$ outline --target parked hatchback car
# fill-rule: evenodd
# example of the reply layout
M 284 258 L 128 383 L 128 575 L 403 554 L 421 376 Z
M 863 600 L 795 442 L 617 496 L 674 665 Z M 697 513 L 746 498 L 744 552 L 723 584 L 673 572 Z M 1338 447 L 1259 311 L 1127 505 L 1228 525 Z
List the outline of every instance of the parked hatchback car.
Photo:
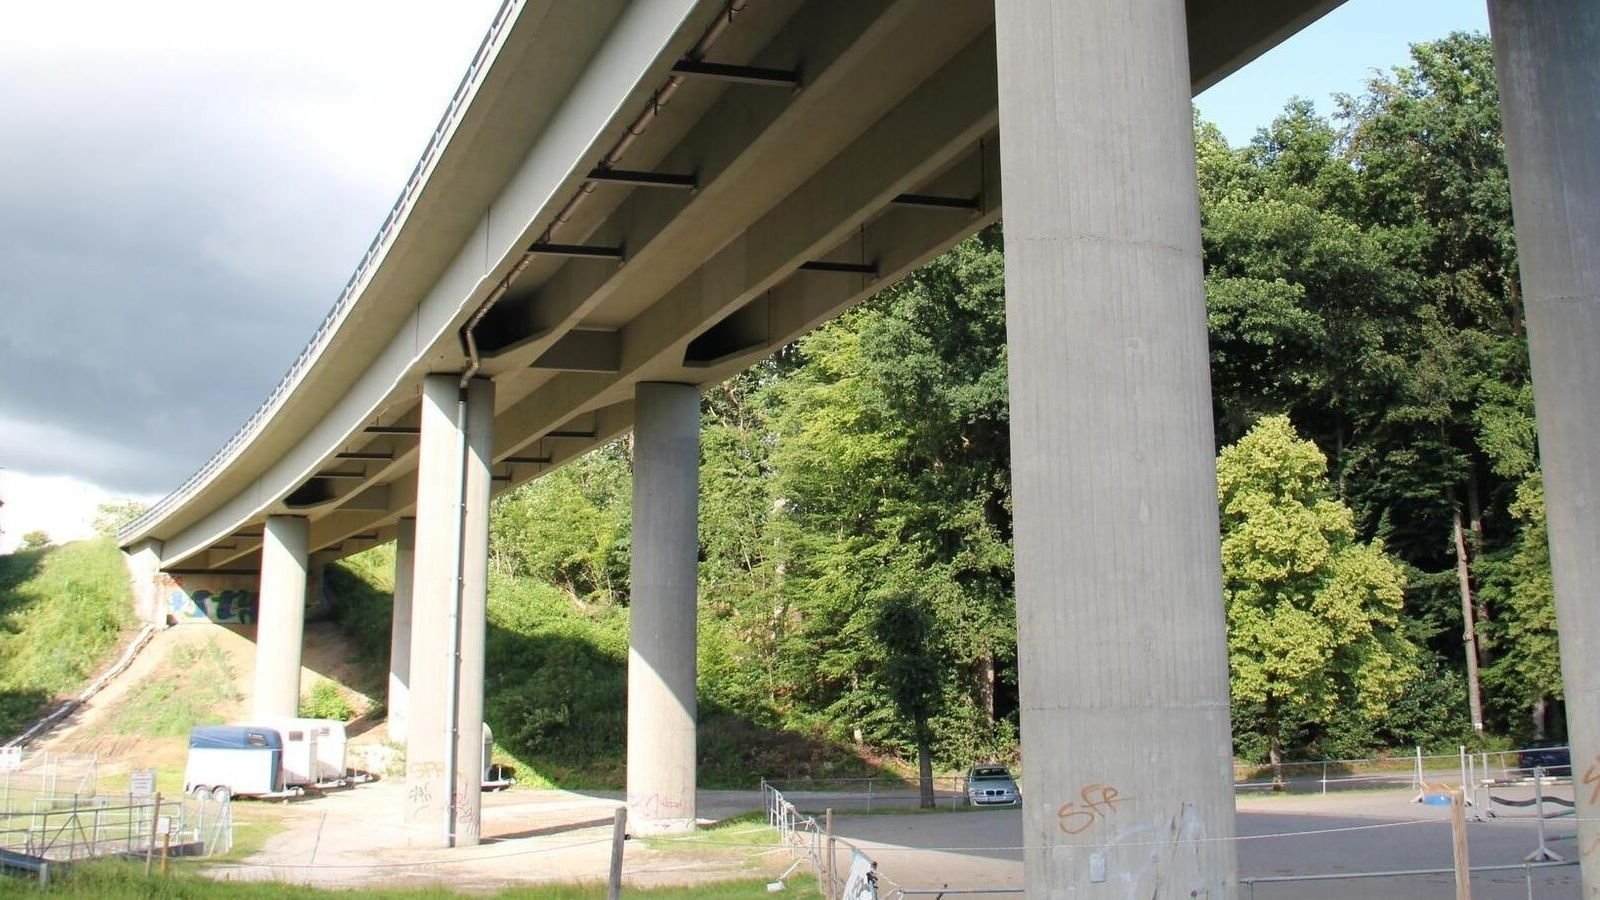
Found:
M 1570 776 L 1572 771 L 1571 767 L 1570 748 L 1562 742 L 1551 740 L 1533 741 L 1527 748 L 1518 751 L 1517 767 L 1530 771 L 1539 767 L 1545 774 L 1553 776 Z
M 1006 766 L 995 764 L 978 764 L 971 767 L 966 778 L 966 803 L 971 806 L 1021 806 L 1020 789 Z

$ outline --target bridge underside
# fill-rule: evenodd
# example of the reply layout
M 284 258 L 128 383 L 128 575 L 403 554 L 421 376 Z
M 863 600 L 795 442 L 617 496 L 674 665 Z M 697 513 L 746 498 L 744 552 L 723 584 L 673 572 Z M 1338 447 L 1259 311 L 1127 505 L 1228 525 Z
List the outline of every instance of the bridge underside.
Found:
M 476 842 L 486 505 L 491 498 L 636 427 L 634 621 L 629 694 L 651 700 L 630 722 L 629 800 L 648 827 L 693 825 L 694 771 L 694 396 L 873 294 L 1001 215 L 1005 195 L 1017 561 L 1029 885 L 1042 893 L 1157 887 L 1159 896 L 1235 895 L 1226 645 L 1221 610 L 1209 389 L 1189 98 L 1339 3 L 1332 0 L 804 0 L 747 2 L 509 2 L 428 157 L 345 302 L 247 434 L 122 538 L 138 565 L 170 574 L 262 575 L 262 695 L 281 707 L 298 695 L 297 647 L 304 567 L 400 537 L 397 630 L 390 708 L 409 733 L 408 814 L 425 841 Z M 1539 345 L 1540 296 L 1586 300 L 1556 334 L 1596 339 L 1593 215 L 1553 212 L 1549 172 L 1597 209 L 1600 176 L 1558 154 L 1597 135 L 1542 112 L 1551 94 L 1596 107 L 1595 65 L 1540 21 L 1572 22 L 1592 38 L 1600 16 L 1582 0 L 1509 1 L 1501 72 L 1523 80 L 1528 121 L 1509 121 L 1519 229 L 1528 214 L 1584 253 L 1542 256 L 1543 295 L 1525 265 L 1542 414 L 1560 408 L 1584 427 L 1544 435 L 1549 477 L 1600 486 L 1588 438 L 1600 376 L 1574 370 L 1555 338 Z M 1598 527 L 1579 501 L 1566 525 L 1551 491 L 1558 592 L 1600 576 Z M 1600 633 L 1599 615 L 1562 599 L 1562 634 Z M 1600 713 L 1574 715 L 1574 743 L 1591 750 L 1600 739 Z M 1600 688 L 1600 680 L 1568 669 L 1568 692 Z

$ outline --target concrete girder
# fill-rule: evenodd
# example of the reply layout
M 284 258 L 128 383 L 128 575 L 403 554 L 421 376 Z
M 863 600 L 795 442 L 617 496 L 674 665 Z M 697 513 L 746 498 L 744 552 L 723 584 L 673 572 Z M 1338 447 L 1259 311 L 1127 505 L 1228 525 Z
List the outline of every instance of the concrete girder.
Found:
M 243 523 L 285 510 L 277 500 L 363 438 L 361 425 L 415 407 L 415 384 L 424 374 L 461 365 L 455 331 L 592 169 L 688 46 L 723 9 L 717 3 L 586 4 L 575 7 L 530 0 L 476 92 L 480 92 L 450 134 L 450 147 L 435 161 L 412 212 L 423 216 L 380 253 L 383 259 L 312 372 L 291 388 L 285 411 L 162 521 L 138 533 L 163 540 L 163 567 L 178 567 Z M 752 87 L 686 87 L 672 102 L 677 116 L 663 116 L 630 147 L 627 167 L 716 171 L 729 194 L 805 170 L 789 161 L 770 173 L 749 145 L 697 144 L 719 118 L 761 118 L 778 128 L 821 94 L 815 57 L 799 60 L 790 14 L 828 30 L 830 17 L 868 15 L 846 1 L 771 0 L 747 11 L 716 45 L 732 60 L 792 65 L 798 60 L 809 85 L 794 97 Z M 1203 88 L 1271 43 L 1337 5 L 1329 0 L 1188 0 L 1191 87 Z M 600 184 L 570 229 L 642 236 L 681 233 L 682 227 L 652 224 L 700 208 L 712 220 L 748 215 L 749 210 L 681 207 L 685 193 Z M 582 302 L 587 291 L 652 301 L 669 270 L 656 275 L 584 262 L 529 270 L 522 283 L 542 293 L 539 303 Z M 494 373 L 505 406 L 568 376 L 523 368 Z M 910 8 L 904 22 L 948 24 L 929 11 L 948 11 L 963 29 L 989 5 L 942 0 Z M 626 401 L 625 378 L 602 382 L 604 393 L 572 406 L 565 383 L 547 409 L 591 409 Z M 540 84 L 574 85 L 563 101 L 529 107 L 520 85 L 539 66 Z M 711 379 L 727 368 L 715 359 L 701 359 L 693 371 L 671 371 L 676 364 L 664 356 L 644 377 Z M 567 34 L 557 55 L 587 55 L 578 63 L 539 51 L 538 29 Z M 405 481 L 416 461 L 399 455 L 370 482 Z M 806 145 L 804 124 L 786 137 L 769 127 L 760 146 Z M 483 171 L 511 173 L 496 192 L 483 193 Z M 434 218 L 445 187 L 455 189 L 456 210 Z M 875 58 L 862 70 L 866 82 L 890 66 Z M 560 321 L 548 341 L 585 322 L 579 317 Z M 203 558 L 231 562 L 239 558 L 224 550 Z M 645 46 L 657 48 L 653 60 L 641 61 Z M 855 90 L 843 90 L 841 103 L 854 103 Z M 445 253 L 440 235 L 456 228 Z M 832 283 L 815 291 L 818 298 L 839 288 Z M 953 32 L 934 29 L 933 39 L 947 40 Z M 899 13 L 876 7 L 882 22 Z M 605 288 L 619 274 L 631 280 Z
M 684 349 L 696 334 L 742 307 L 792 275 L 802 262 L 825 254 L 885 208 L 895 196 L 917 186 L 950 165 L 996 126 L 994 40 L 987 31 L 971 42 L 942 69 L 861 134 L 858 139 L 623 330 L 620 372 L 617 376 L 565 374 L 552 379 L 545 389 L 500 412 L 496 459 L 516 453 L 532 439 L 591 406 L 626 400 L 634 380 L 669 380 L 682 366 Z
M 627 264 L 620 267 L 590 260 L 567 264 L 532 296 L 489 315 L 483 330 L 507 329 L 511 334 L 492 344 L 489 373 L 524 366 L 559 336 L 579 323 L 618 328 L 660 294 L 660 285 L 680 282 L 719 247 L 791 190 L 984 28 L 989 13 L 969 0 L 830 0 L 804 6 L 754 62 L 781 65 L 803 58 L 808 72 L 804 89 L 795 94 L 756 90 L 730 90 L 661 162 L 668 167 L 694 170 L 701 184 L 694 194 L 634 190 L 612 215 L 586 235 L 588 242 L 627 247 Z M 885 55 L 897 60 L 893 70 L 880 65 Z M 876 77 L 860 77 L 865 68 Z
M 1258 0 L 1189 0 L 1186 12 L 1191 88 L 1197 94 L 1212 86 L 1345 2 L 1341 0 L 1304 0 L 1300 2 L 1262 2 Z
M 618 370 L 620 355 L 620 338 L 615 331 L 595 331 L 574 329 L 566 333 L 541 354 L 529 367 L 533 368 L 566 371 L 614 373 Z
M 406 255 L 438 257 L 432 249 L 424 253 L 409 236 L 384 249 L 385 259 L 361 295 L 418 296 L 405 314 L 392 318 L 358 301 L 335 327 L 339 337 L 321 352 L 330 364 L 313 366 L 291 394 L 338 399 L 296 408 L 292 421 L 273 419 L 272 431 L 293 429 L 293 440 L 255 439 L 237 454 L 250 453 L 253 463 L 227 465 L 199 490 L 227 499 L 194 511 L 178 508 L 163 521 L 178 523 L 164 541 L 163 566 L 176 566 L 241 525 L 274 509 L 279 500 L 328 461 L 333 451 L 351 442 L 396 397 L 413 395 L 414 386 L 427 371 L 459 368 L 461 356 L 453 335 L 558 209 L 559 199 L 572 195 L 596 159 L 612 146 L 627 124 L 621 111 L 640 108 L 677 59 L 692 43 L 721 6 L 683 0 L 623 6 L 556 110 L 534 130 L 530 148 L 488 207 L 472 206 L 475 225 L 446 240 L 452 250 L 442 268 L 423 277 Z M 452 141 L 471 144 L 503 122 L 521 130 L 531 123 L 522 110 L 488 124 L 479 109 L 453 132 Z M 582 44 L 531 53 L 516 63 L 538 68 L 546 57 L 565 59 Z M 519 19 L 508 42 L 532 41 L 539 22 Z M 553 4 L 553 14 L 587 14 L 601 4 Z M 492 72 L 487 91 L 511 77 Z M 353 341 L 363 349 L 338 350 Z M 455 160 L 455 151 L 434 170 Z

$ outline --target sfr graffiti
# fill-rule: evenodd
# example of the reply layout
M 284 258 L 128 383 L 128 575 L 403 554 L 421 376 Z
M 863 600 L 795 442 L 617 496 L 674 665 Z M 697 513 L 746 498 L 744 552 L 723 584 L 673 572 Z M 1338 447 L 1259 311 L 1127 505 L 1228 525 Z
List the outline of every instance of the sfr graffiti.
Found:
M 1079 801 L 1069 801 L 1058 808 L 1058 825 L 1065 834 L 1074 835 L 1081 833 L 1116 810 L 1117 803 L 1133 799 L 1120 797 L 1117 788 L 1092 782 L 1081 789 Z

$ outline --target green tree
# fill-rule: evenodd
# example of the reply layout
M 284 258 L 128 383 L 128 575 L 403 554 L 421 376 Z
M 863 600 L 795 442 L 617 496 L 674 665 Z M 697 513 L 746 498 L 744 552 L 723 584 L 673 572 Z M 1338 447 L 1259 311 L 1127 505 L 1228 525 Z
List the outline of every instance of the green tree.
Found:
M 941 670 L 945 667 L 936 644 L 932 618 L 915 597 L 899 594 L 886 598 L 878 609 L 875 634 L 884 651 L 879 670 L 879 676 L 896 708 L 912 724 L 917 750 L 921 808 L 932 809 L 935 805 L 932 764 L 933 734 L 930 721 L 940 707 L 943 696 Z
M 490 555 L 493 565 L 503 573 L 535 577 L 564 591 L 575 604 L 626 602 L 628 594 L 628 552 L 631 530 L 630 444 L 620 440 L 596 450 L 498 499 L 491 509 Z
M 1545 515 L 1544 489 L 1537 473 L 1520 484 L 1511 512 L 1522 522 L 1521 538 L 1508 564 L 1496 570 L 1500 577 L 1485 591 L 1497 600 L 1501 613 L 1496 624 L 1496 644 L 1505 649 L 1487 672 L 1488 680 L 1510 711 L 1526 713 L 1526 718 L 1514 718 L 1513 734 L 1539 738 L 1546 737 L 1549 705 L 1564 698 Z
M 125 498 L 101 503 L 97 506 L 92 526 L 97 534 L 109 537 L 115 537 L 117 531 L 143 514 L 149 508 L 147 503 Z
M 23 533 L 19 549 L 23 551 L 34 551 L 43 549 L 49 546 L 52 542 L 47 532 L 38 529 Z
M 1402 568 L 1386 554 L 1380 541 L 1358 542 L 1350 509 L 1332 496 L 1325 457 L 1314 443 L 1299 438 L 1286 416 L 1265 418 L 1218 457 L 1224 591 L 1229 629 L 1231 687 L 1239 731 L 1257 731 L 1264 740 L 1276 779 L 1281 785 L 1285 738 L 1325 726 L 1342 706 L 1360 709 L 1368 721 L 1381 717 L 1418 674 L 1415 649 L 1404 635 L 1401 624 L 1405 582 Z

